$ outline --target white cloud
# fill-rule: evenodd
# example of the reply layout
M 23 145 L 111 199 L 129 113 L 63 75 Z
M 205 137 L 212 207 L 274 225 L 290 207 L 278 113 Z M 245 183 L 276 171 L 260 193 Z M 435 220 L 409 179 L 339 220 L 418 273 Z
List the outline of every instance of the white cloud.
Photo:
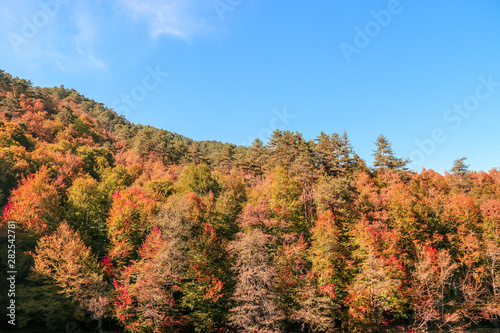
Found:
M 95 20 L 91 12 L 81 7 L 77 7 L 73 9 L 75 14 L 70 20 L 74 26 L 74 32 L 63 37 L 59 32 L 53 36 L 51 48 L 46 48 L 38 54 L 44 56 L 47 61 L 52 63 L 61 71 L 72 74 L 79 73 L 83 71 L 92 70 L 102 71 L 107 70 L 107 66 L 104 61 L 100 59 L 96 51 L 96 47 L 99 37 L 97 30 L 99 26 Z M 63 46 L 54 41 L 56 37 L 63 38 Z
M 211 30 L 202 17 L 201 13 L 209 7 L 209 1 L 205 0 L 192 1 L 190 0 L 144 0 L 140 1 L 134 0 L 118 0 L 119 3 L 126 8 L 135 19 L 144 19 L 149 22 L 151 34 L 155 38 L 163 34 L 185 39 L 189 38 L 195 35 L 201 34 Z
M 86 66 L 93 69 L 103 70 L 107 69 L 105 63 L 96 56 L 94 46 L 97 37 L 96 34 L 95 27 L 97 26 L 90 12 L 81 12 L 79 11 L 76 15 L 76 26 L 78 30 L 78 35 L 75 36 L 75 42 L 76 50 L 86 64 Z
M 0 4 L 0 32 L 3 36 L 4 50 L 6 55 L 20 61 L 28 62 L 34 66 L 41 66 L 50 64 L 65 72 L 72 73 L 93 70 L 101 71 L 107 69 L 105 62 L 101 60 L 96 47 L 100 38 L 99 25 L 94 18 L 92 8 L 85 3 L 80 2 L 72 3 L 49 1 L 38 2 L 34 1 L 22 0 L 24 7 L 11 4 Z

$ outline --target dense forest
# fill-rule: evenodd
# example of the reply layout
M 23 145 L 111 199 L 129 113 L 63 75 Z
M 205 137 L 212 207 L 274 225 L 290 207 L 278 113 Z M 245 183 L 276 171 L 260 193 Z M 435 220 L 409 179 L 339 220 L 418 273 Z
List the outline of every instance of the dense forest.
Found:
M 6 278 L 8 233 L 13 227 L 16 234 L 16 327 L 7 324 L 7 303 L 0 304 L 3 329 L 85 332 L 90 331 L 163 332 L 294 332 L 379 331 L 387 328 L 408 327 L 438 329 L 500 325 L 500 170 L 494 169 L 487 172 L 469 170 L 465 158 L 458 159 L 444 175 L 424 169 L 418 174 L 407 169 L 408 160 L 396 157 L 387 138 L 380 134 L 373 145 L 374 163 L 370 168 L 355 152 L 346 133 L 321 133 L 313 140 L 305 140 L 300 133 L 275 130 L 266 144 L 257 139 L 248 147 L 213 141 L 196 141 L 166 130 L 131 123 L 111 110 L 71 89 L 34 87 L 31 82 L 0 71 L 0 148 L 1 268 L 0 291 L 6 295 L 10 283 Z

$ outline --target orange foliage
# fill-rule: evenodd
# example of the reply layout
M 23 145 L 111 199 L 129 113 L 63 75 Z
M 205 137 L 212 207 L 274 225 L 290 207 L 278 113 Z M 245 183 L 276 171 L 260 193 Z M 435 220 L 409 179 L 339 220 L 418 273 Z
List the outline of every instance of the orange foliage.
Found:
M 144 192 L 134 187 L 133 187 L 114 193 L 113 200 L 108 220 L 108 234 L 113 248 L 108 252 L 111 259 L 119 259 L 122 261 L 134 253 L 140 245 L 152 227 L 152 220 L 157 211 L 157 202 L 146 196 Z
M 42 100 L 40 99 L 31 99 L 27 98 L 24 94 L 20 94 L 20 104 L 21 108 L 31 113 L 36 113 L 44 111 L 45 106 Z
M 47 111 L 41 111 L 33 112 L 29 112 L 22 115 L 21 119 L 26 125 L 29 133 L 34 136 L 34 137 L 47 142 L 52 142 L 53 140 L 56 128 L 55 127 L 55 122 L 49 119 Z
M 459 224 L 464 224 L 470 227 L 473 226 L 477 226 L 480 214 L 480 211 L 470 196 L 463 194 L 452 194 L 447 200 L 444 209 L 444 214 L 446 218 Z
M 13 191 L 8 203 L 4 210 L 3 219 L 3 223 L 12 220 L 19 223 L 24 231 L 40 235 L 49 230 L 53 230 L 60 220 L 60 199 L 58 191 L 58 183 L 50 179 L 48 168 L 44 166 L 36 174 L 30 174 L 27 178 L 23 178 L 18 188 Z

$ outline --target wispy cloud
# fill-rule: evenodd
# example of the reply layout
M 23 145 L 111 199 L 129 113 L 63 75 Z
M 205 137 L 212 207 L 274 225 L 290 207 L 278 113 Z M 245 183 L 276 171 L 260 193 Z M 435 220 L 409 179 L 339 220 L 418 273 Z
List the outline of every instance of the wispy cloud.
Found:
M 78 30 L 78 34 L 74 37 L 76 49 L 82 60 L 86 63 L 87 67 L 99 70 L 104 70 L 107 68 L 105 63 L 100 59 L 98 57 L 95 52 L 95 44 L 97 36 L 96 33 L 96 23 L 90 12 L 78 12 L 76 15 L 76 26 Z
M 88 70 L 103 71 L 108 69 L 106 63 L 100 58 L 96 49 L 96 45 L 99 39 L 98 31 L 99 27 L 91 12 L 81 8 L 76 8 L 74 15 L 71 21 L 74 23 L 74 33 L 66 35 L 64 44 L 67 44 L 68 47 L 61 47 L 54 43 L 50 50 L 46 50 L 43 53 L 48 61 L 52 63 L 61 71 L 73 74 Z
M 175 0 L 166 1 L 164 0 L 145 0 L 141 1 L 133 0 L 116 0 L 136 19 L 144 19 L 149 22 L 151 35 L 155 38 L 161 35 L 168 35 L 184 39 L 188 39 L 192 36 L 205 33 L 211 29 L 201 13 L 209 7 L 209 1 Z
M 19 0 L 26 6 L 20 6 L 13 3 L 0 5 L 0 32 L 3 37 L 2 43 L 6 42 L 4 51 L 16 58 L 36 66 L 45 66 L 49 64 L 64 72 L 73 73 L 84 72 L 88 70 L 102 71 L 107 69 L 105 62 L 101 59 L 97 48 L 100 38 L 99 30 L 100 25 L 94 18 L 91 8 L 84 3 L 67 3 L 62 1 L 34 2 L 36 1 Z

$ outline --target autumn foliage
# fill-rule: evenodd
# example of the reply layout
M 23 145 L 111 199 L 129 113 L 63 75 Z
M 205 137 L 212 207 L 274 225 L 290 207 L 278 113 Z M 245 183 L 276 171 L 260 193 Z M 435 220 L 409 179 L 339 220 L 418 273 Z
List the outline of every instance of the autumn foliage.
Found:
M 60 220 L 60 196 L 58 190 L 57 182 L 50 178 L 48 168 L 42 167 L 37 173 L 28 175 L 26 178 L 23 177 L 18 188 L 14 189 L 8 203 L 4 208 L 3 221 L 21 221 L 23 230 L 40 235 L 55 228 Z
M 396 157 L 387 138 L 382 135 L 375 140 L 374 163 L 370 168 L 355 152 L 346 134 L 323 133 L 309 141 L 297 132 L 274 130 L 267 143 L 256 139 L 249 148 L 215 141 L 195 141 L 178 134 L 150 126 L 134 125 L 108 108 L 69 89 L 31 87 L 31 83 L 0 71 L 0 193 L 1 223 L 0 238 L 7 240 L 7 222 L 15 221 L 19 262 L 18 297 L 20 330 L 31 325 L 62 332 L 69 322 L 83 331 L 104 330 L 135 332 L 291 332 L 376 331 L 412 326 L 419 329 L 463 329 L 469 327 L 500 325 L 500 170 L 470 171 L 462 157 L 443 175 L 432 170 L 408 171 L 406 159 Z M 0 314 L 5 317 L 6 306 L 1 305 Z M 2 291 L 7 282 L 0 280 Z

